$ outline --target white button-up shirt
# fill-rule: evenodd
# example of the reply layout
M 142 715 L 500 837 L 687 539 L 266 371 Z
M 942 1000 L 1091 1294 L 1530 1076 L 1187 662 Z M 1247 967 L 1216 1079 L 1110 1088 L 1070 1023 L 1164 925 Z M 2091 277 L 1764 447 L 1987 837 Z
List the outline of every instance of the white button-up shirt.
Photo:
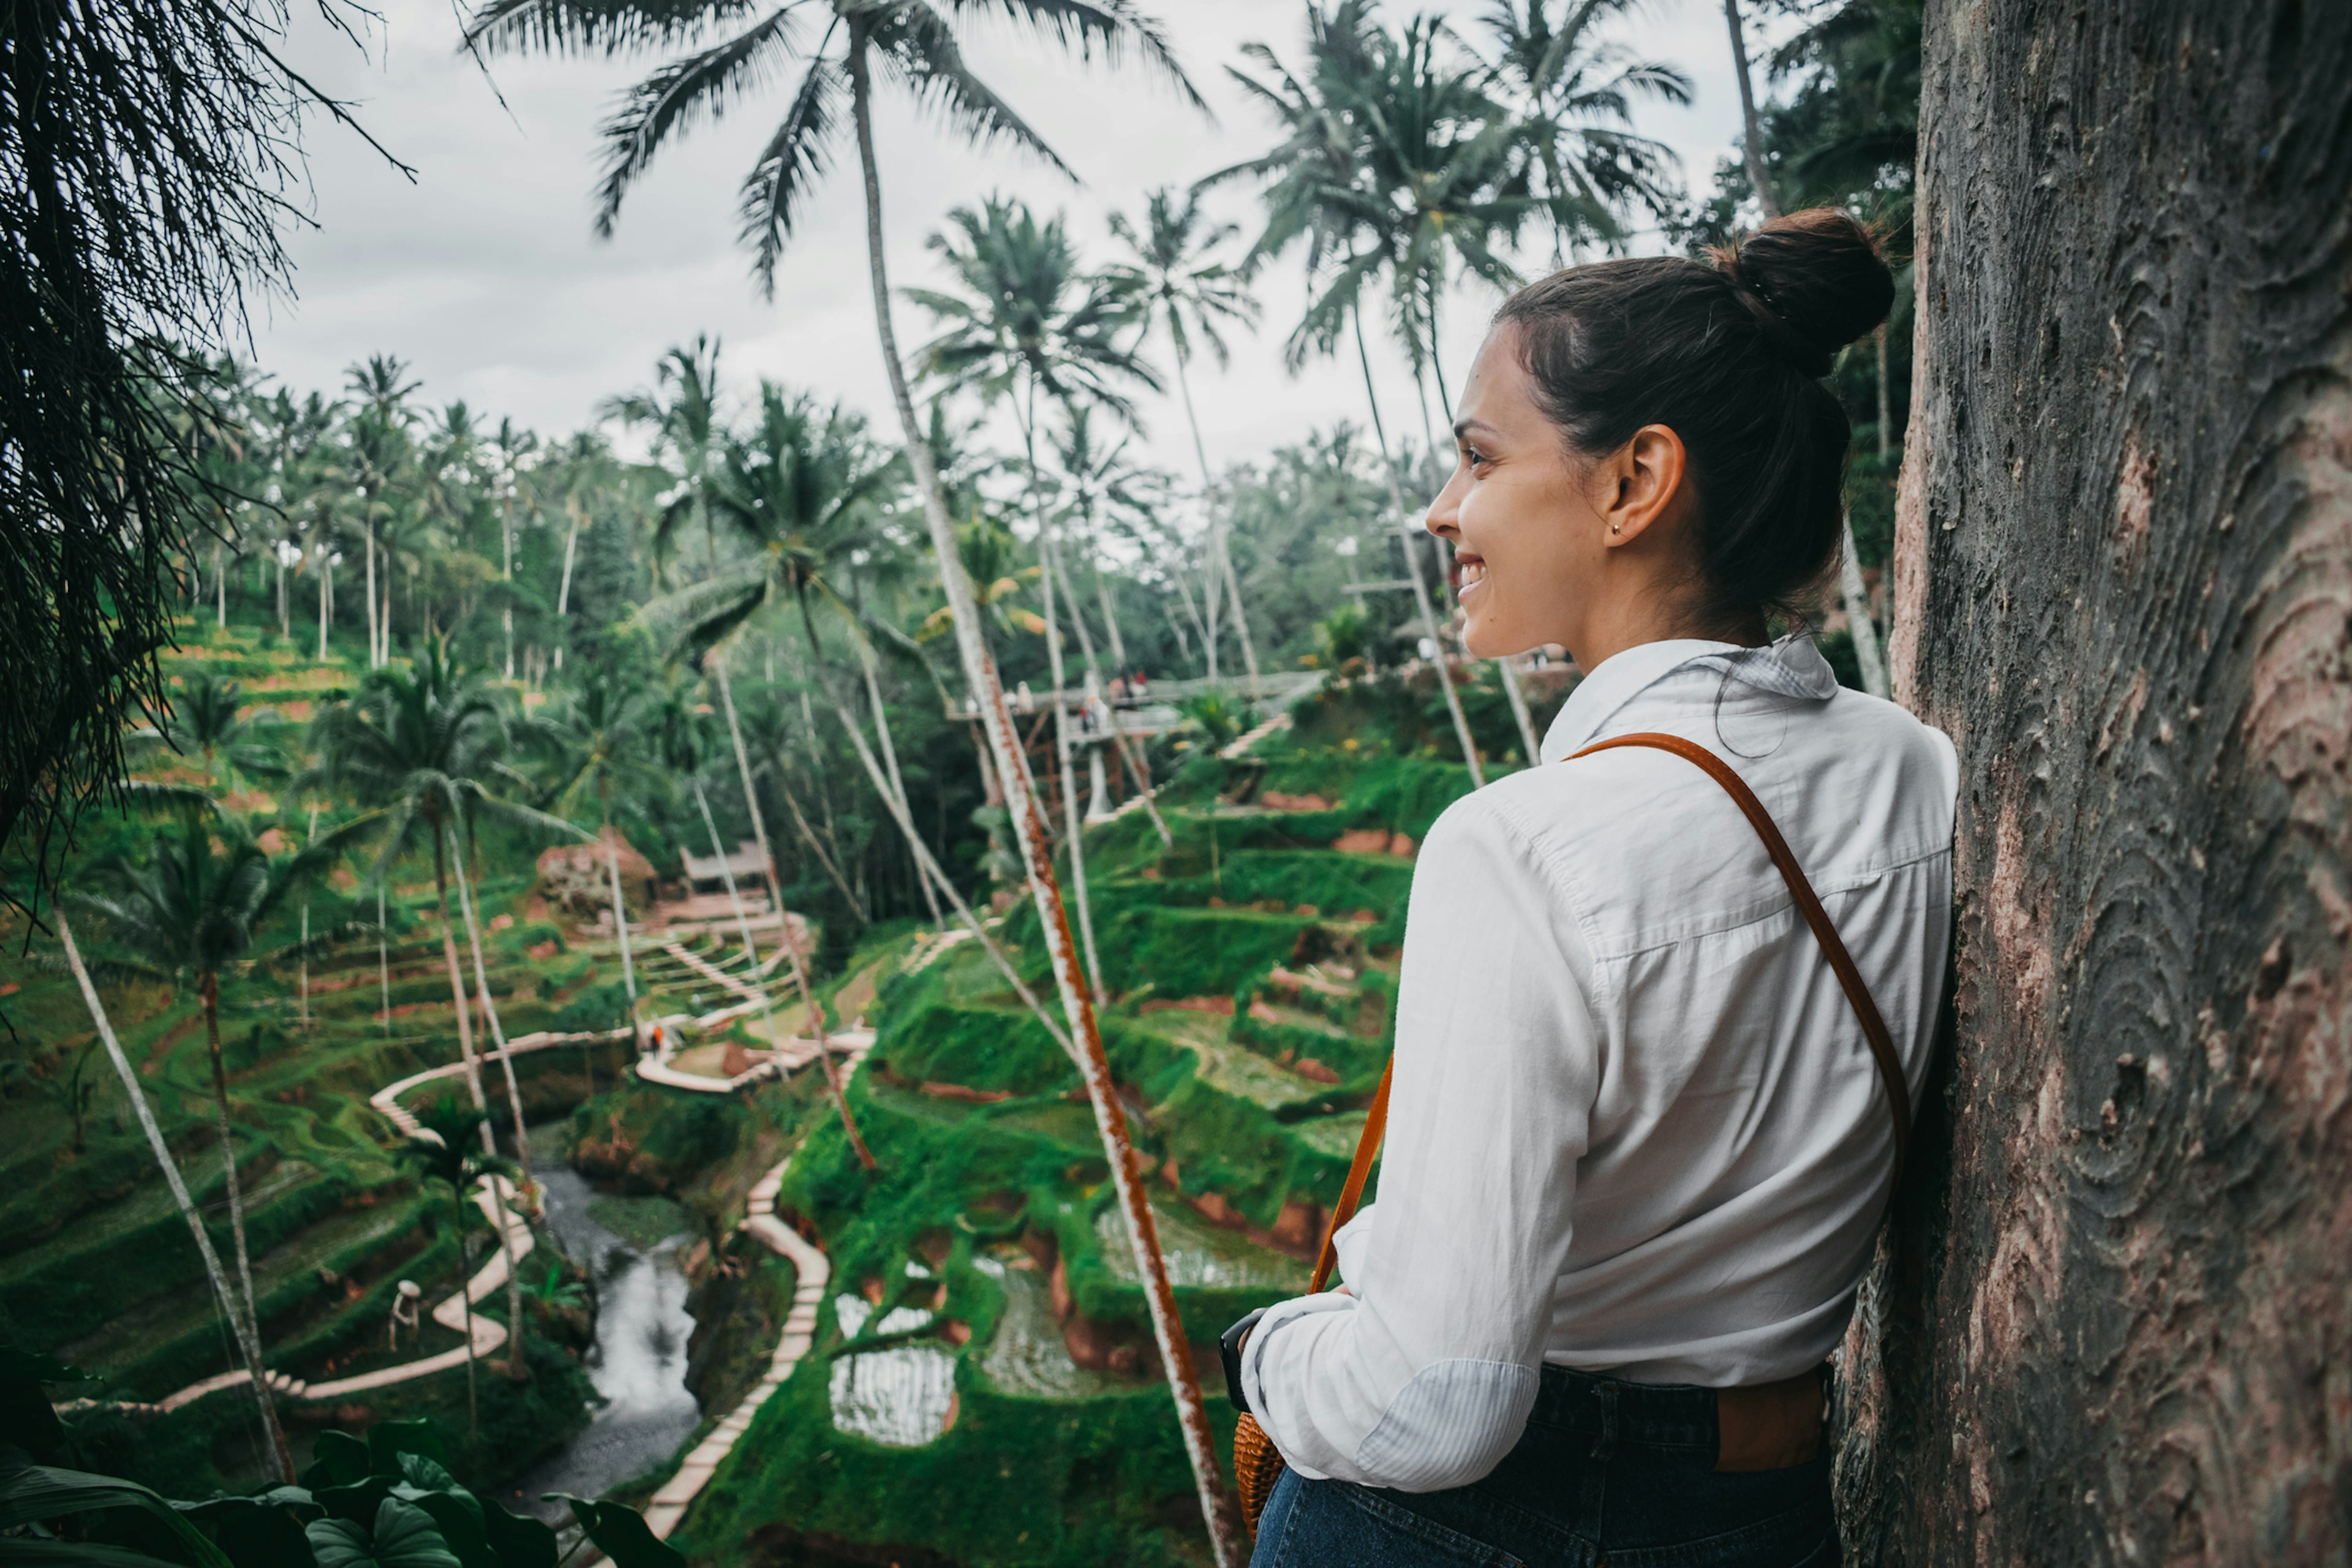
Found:
M 1822 1363 L 1842 1336 L 1892 1179 L 1893 1128 L 1880 1075 L 1852 1006 L 1753 828 L 1724 789 L 1686 759 L 1633 747 L 1562 762 L 1591 742 L 1630 731 L 1662 731 L 1706 744 L 1738 770 L 1780 827 L 1867 983 L 1916 1093 L 1927 1066 L 1948 952 L 1957 760 L 1948 739 L 1894 705 L 1838 686 L 1812 642 L 1794 637 L 1759 650 L 1687 639 L 1641 645 L 1606 660 L 1573 692 L 1545 740 L 1542 765 L 1503 779 L 1453 805 L 1425 838 L 1412 884 L 1398 998 L 1393 1090 L 1378 1196 L 1340 1235 L 1339 1267 L 1349 1289 L 1275 1306 L 1244 1346 L 1243 1390 L 1268 1436 L 1300 1473 L 1420 1492 L 1466 1484 L 1486 1475 L 1520 1437 L 1544 1362 L 1646 1382 L 1736 1387 L 1789 1377 Z

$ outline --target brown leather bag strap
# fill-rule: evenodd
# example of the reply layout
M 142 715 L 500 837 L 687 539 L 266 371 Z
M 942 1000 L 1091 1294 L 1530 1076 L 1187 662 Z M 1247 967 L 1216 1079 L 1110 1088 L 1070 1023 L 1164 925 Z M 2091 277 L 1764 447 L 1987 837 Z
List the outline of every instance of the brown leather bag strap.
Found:
M 1322 1292 L 1336 1261 L 1336 1234 L 1354 1215 L 1384 1133 L 1393 1067 L 1393 1057 L 1385 1068 L 1368 1111 L 1342 1191 L 1329 1220 L 1307 1294 Z
M 1708 749 L 1684 738 L 1661 732 L 1638 732 L 1610 738 L 1571 754 L 1570 761 L 1606 750 L 1634 746 L 1670 752 L 1699 766 L 1732 797 L 1755 829 L 1782 877 L 1855 1012 L 1876 1064 L 1892 1119 L 1895 1176 L 1898 1182 L 1906 1158 L 1912 1112 L 1907 1082 L 1886 1026 L 1849 952 L 1772 817 L 1739 774 Z M 1307 1293 L 1321 1292 L 1336 1262 L 1336 1233 L 1353 1217 L 1384 1134 L 1394 1058 L 1391 1058 L 1372 1100 L 1339 1199 L 1331 1215 Z
M 1734 799 L 1753 826 L 1784 879 L 1856 1014 L 1876 1063 L 1892 1119 L 1896 1177 L 1898 1182 L 1907 1155 L 1911 1107 L 1907 1081 L 1887 1028 L 1850 954 L 1776 824 L 1740 775 L 1707 748 L 1678 736 L 1655 731 L 1614 736 L 1578 751 L 1568 761 L 1615 748 L 1638 747 L 1671 752 L 1702 768 Z

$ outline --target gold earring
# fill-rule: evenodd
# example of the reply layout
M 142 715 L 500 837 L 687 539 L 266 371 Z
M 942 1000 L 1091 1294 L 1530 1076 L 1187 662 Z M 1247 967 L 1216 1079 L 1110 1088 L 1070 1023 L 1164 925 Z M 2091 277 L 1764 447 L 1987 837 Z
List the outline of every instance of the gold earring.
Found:
M 1611 530 L 1612 534 L 1616 534 L 1622 532 L 1622 524 L 1618 523 L 1612 523 Z

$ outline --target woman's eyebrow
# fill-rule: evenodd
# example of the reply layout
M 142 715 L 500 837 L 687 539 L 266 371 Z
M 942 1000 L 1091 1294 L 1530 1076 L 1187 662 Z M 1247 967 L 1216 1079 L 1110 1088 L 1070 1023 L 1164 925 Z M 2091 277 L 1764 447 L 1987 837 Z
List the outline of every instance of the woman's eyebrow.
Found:
M 1456 420 L 1453 427 L 1453 432 L 1458 441 L 1475 430 L 1493 435 L 1502 434 L 1497 428 L 1483 421 L 1465 416 Z

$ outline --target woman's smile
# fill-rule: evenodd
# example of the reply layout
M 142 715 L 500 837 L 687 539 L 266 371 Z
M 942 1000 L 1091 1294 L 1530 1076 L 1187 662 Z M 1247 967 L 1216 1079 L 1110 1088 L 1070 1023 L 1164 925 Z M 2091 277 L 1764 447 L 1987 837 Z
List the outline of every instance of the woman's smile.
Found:
M 1465 600 L 1471 592 L 1484 584 L 1487 574 L 1487 566 L 1483 557 L 1473 552 L 1457 550 L 1452 574 L 1452 586 L 1457 600 Z

